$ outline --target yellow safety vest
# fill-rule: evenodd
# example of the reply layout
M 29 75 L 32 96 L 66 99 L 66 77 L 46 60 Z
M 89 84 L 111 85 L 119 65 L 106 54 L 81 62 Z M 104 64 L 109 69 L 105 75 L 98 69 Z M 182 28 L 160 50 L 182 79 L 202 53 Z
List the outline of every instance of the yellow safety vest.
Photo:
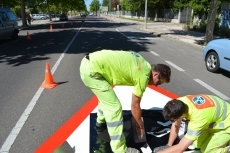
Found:
M 210 130 L 210 132 L 214 132 L 220 130 L 229 129 L 230 131 L 230 104 L 224 100 L 223 100 L 216 96 L 212 95 L 207 95 L 202 94 L 198 95 L 189 95 L 182 97 L 178 98 L 178 100 L 180 100 L 188 106 L 188 119 L 190 120 L 188 126 L 187 132 L 185 136 L 186 137 L 193 140 L 196 140 L 203 130 Z

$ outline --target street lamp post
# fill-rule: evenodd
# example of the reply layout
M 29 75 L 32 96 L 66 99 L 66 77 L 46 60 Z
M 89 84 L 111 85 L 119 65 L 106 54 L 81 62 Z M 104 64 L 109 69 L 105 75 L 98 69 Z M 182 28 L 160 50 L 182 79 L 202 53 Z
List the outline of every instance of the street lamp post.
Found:
M 95 9 L 96 13 L 96 17 L 97 15 L 97 0 L 96 3 L 96 7 Z
M 111 0 L 109 0 L 109 8 L 110 20 L 111 22 Z
M 147 27 L 147 0 L 145 0 L 145 18 L 144 29 L 148 28 Z

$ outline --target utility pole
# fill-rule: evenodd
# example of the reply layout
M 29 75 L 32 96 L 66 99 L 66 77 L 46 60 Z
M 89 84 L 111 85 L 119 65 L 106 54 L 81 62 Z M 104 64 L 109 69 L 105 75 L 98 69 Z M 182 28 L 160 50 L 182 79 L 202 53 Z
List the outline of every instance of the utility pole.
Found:
M 97 15 L 97 0 L 96 1 L 96 17 Z
M 147 0 L 145 0 L 145 18 L 144 29 L 148 28 L 147 27 Z
M 111 9 L 111 0 L 109 0 L 109 8 L 110 18 L 110 22 L 111 20 L 111 11 L 110 13 Z

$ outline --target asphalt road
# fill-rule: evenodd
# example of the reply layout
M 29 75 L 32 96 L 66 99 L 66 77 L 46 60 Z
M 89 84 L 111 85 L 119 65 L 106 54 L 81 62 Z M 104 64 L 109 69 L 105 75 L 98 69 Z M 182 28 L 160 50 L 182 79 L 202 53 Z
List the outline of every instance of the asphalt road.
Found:
M 198 94 L 202 93 L 219 95 L 223 98 L 228 99 L 230 95 L 229 88 L 230 84 L 229 80 L 230 76 L 229 72 L 223 71 L 217 74 L 211 73 L 206 70 L 202 56 L 202 49 L 188 44 L 164 38 L 154 36 L 143 31 L 137 29 L 138 24 L 118 22 L 112 22 L 96 17 L 88 17 L 84 23 L 78 17 L 67 22 L 53 22 L 51 32 L 49 23 L 20 31 L 19 40 L 15 41 L 7 40 L 0 41 L 0 95 L 1 99 L 0 104 L 0 146 L 8 148 L 10 153 L 31 153 L 54 132 L 88 101 L 93 95 L 91 91 L 83 85 L 79 75 L 79 67 L 81 60 L 86 53 L 104 49 L 135 51 L 140 53 L 143 56 L 151 63 L 164 63 L 170 65 L 172 69 L 172 75 L 171 82 L 161 86 L 161 87 L 180 96 L 191 94 Z M 60 84 L 55 89 L 47 89 L 41 90 L 40 86 L 44 80 L 45 68 L 46 61 L 49 63 L 54 73 L 54 80 Z M 30 112 L 25 108 L 29 105 L 34 104 Z M 32 40 L 26 40 L 27 31 L 30 35 Z M 157 103 L 157 97 L 153 97 L 152 104 Z

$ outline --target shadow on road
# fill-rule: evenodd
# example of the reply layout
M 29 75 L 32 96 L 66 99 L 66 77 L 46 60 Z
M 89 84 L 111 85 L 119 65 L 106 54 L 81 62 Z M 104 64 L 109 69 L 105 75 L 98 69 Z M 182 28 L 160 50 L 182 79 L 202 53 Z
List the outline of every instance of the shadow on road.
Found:
M 150 44 L 154 44 L 154 40 L 142 40 L 142 45 L 139 45 L 126 37 L 120 33 L 116 31 L 117 28 L 126 27 L 126 30 L 128 25 L 134 25 L 131 23 L 115 23 L 106 21 L 102 22 L 93 21 L 91 22 L 85 21 L 85 23 L 74 23 L 69 21 L 65 23 L 63 28 L 61 23 L 57 23 L 52 25 L 52 31 L 50 31 L 50 24 L 46 24 L 38 26 L 32 26 L 20 31 L 25 33 L 28 31 L 30 34 L 31 40 L 27 40 L 25 35 L 20 35 L 19 40 L 15 41 L 11 41 L 10 39 L 2 40 L 0 42 L 0 63 L 4 63 L 8 65 L 17 66 L 29 63 L 33 61 L 40 61 L 49 60 L 51 54 L 60 54 L 64 51 L 71 41 L 73 42 L 68 50 L 65 54 L 78 54 L 91 52 L 103 49 L 120 50 L 134 51 L 138 52 L 142 51 L 146 51 L 145 45 Z M 122 32 L 127 36 L 154 37 L 153 35 L 148 34 L 140 32 L 132 32 L 127 30 Z M 81 26 L 81 30 L 78 34 L 78 31 Z

